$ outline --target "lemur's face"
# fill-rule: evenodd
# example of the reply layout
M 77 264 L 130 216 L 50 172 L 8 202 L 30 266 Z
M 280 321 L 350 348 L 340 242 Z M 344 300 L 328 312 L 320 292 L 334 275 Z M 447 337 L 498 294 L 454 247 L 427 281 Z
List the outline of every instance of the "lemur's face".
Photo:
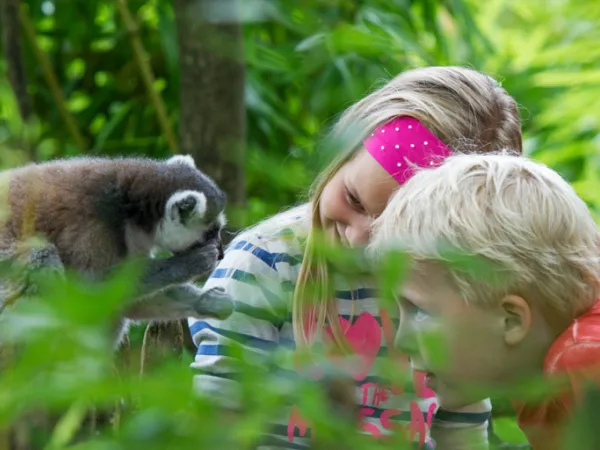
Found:
M 171 252 L 180 252 L 194 245 L 199 245 L 214 240 L 220 247 L 220 233 L 226 221 L 224 211 L 216 211 L 209 207 L 205 194 L 197 191 L 186 190 L 177 192 L 170 197 L 165 206 L 164 216 L 158 227 L 156 237 L 156 245 Z
M 177 155 L 166 161 L 170 166 L 174 175 L 174 192 L 165 202 L 163 217 L 158 225 L 155 237 L 155 245 L 170 252 L 180 252 L 194 245 L 200 245 L 212 241 L 218 244 L 220 251 L 219 259 L 223 257 L 220 237 L 220 233 L 226 222 L 224 211 L 226 199 L 224 193 L 214 182 L 198 169 L 190 156 Z

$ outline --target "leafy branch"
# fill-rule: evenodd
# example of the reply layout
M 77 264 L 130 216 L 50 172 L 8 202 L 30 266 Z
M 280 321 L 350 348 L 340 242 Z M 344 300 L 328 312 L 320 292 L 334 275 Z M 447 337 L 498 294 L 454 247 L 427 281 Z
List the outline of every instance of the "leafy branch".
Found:
M 166 108 L 162 99 L 154 87 L 155 82 L 155 78 L 139 35 L 138 27 L 128 8 L 126 0 L 117 0 L 116 4 L 123 21 L 132 46 L 135 59 L 148 94 L 157 114 L 159 123 L 171 151 L 175 154 L 179 153 L 177 141 L 166 112 Z
M 78 149 L 83 153 L 86 149 L 86 144 L 84 139 L 78 128 L 75 118 L 71 113 L 68 108 L 63 94 L 53 69 L 48 57 L 38 45 L 35 28 L 29 17 L 26 4 L 21 6 L 20 13 L 20 22 L 31 45 L 34 54 L 37 61 L 41 67 L 43 74 L 55 100 L 57 106 L 68 130 L 72 137 Z

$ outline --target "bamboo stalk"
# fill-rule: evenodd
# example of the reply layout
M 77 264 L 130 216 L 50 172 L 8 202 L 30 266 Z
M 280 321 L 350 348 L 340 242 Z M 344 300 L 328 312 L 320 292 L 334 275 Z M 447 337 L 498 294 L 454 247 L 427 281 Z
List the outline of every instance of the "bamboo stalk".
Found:
M 68 445 L 68 444 L 76 434 L 85 418 L 88 407 L 87 403 L 81 400 L 77 400 L 71 405 L 67 411 L 61 418 L 55 427 L 49 442 L 45 446 L 44 450 L 51 450 L 60 449 Z
M 7 65 L 8 78 L 15 96 L 22 120 L 26 122 L 32 114 L 32 110 L 31 101 L 27 91 L 27 86 L 25 70 L 23 63 L 21 51 L 21 34 L 19 26 L 19 0 L 0 0 L 0 19 L 2 27 L 2 38 L 4 50 L 4 55 Z
M 36 146 L 31 143 L 25 136 L 25 132 L 33 115 L 32 102 L 27 89 L 27 78 L 25 68 L 23 63 L 22 46 L 22 35 L 19 16 L 20 12 L 20 0 L 0 0 L 0 14 L 4 52 L 4 56 L 7 66 L 8 79 L 12 88 L 13 94 L 20 112 L 20 116 L 22 120 L 19 131 L 15 133 L 18 137 L 19 147 L 23 148 L 27 153 L 32 161 L 37 161 L 37 153 Z
M 35 29 L 29 17 L 27 10 L 27 6 L 23 4 L 20 10 L 20 22 L 30 43 L 37 61 L 40 65 L 45 79 L 50 89 L 64 121 L 78 149 L 83 153 L 86 151 L 86 146 L 85 141 L 79 130 L 75 119 L 67 107 L 66 102 L 59 84 L 48 57 L 41 49 L 38 44 Z
M 139 34 L 138 28 L 127 6 L 127 0 L 117 0 L 117 7 L 124 23 L 133 49 L 135 59 L 138 65 L 142 79 L 153 106 L 155 107 L 159 123 L 172 153 L 177 154 L 179 152 L 177 140 L 170 124 L 162 98 L 154 88 L 155 79 L 141 40 Z

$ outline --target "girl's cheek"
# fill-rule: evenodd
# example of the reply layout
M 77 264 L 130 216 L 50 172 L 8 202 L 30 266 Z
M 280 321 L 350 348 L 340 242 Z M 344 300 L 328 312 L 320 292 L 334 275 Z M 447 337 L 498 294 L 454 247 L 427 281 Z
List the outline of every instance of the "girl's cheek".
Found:
M 333 178 L 323 190 L 320 201 L 320 210 L 321 218 L 327 221 L 343 221 L 343 206 L 345 201 L 343 192 L 337 188 L 337 181 Z
M 326 187 L 322 194 L 321 199 L 320 197 L 319 211 L 322 221 L 324 222 L 333 220 L 332 217 L 334 215 L 334 211 L 332 211 L 331 198 L 331 194 L 330 190 Z

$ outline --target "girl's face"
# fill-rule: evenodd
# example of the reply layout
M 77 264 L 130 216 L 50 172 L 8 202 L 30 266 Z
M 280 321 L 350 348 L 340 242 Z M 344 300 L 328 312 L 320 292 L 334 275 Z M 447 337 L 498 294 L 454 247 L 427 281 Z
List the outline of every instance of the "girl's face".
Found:
M 352 247 L 367 245 L 372 221 L 381 214 L 394 190 L 400 186 L 363 148 L 353 159 L 349 161 L 336 173 L 323 190 L 320 201 L 320 217 L 324 230 L 329 236 L 345 245 Z

